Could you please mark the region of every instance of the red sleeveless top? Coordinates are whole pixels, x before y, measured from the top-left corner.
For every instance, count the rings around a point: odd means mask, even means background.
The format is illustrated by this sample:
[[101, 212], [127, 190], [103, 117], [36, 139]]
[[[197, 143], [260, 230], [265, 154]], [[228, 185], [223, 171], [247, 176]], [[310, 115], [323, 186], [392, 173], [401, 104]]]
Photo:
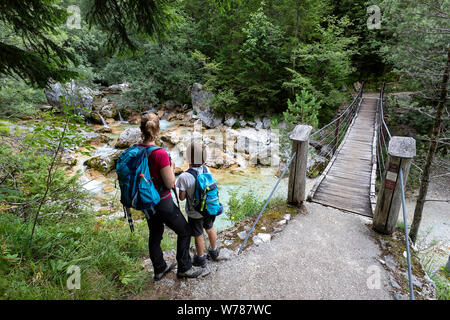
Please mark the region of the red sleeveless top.
[[[170, 166], [170, 161], [168, 153], [163, 149], [157, 149], [150, 154], [149, 159], [149, 168], [152, 179], [155, 186], [156, 190], [160, 190], [163, 185], [165, 190], [160, 193], [161, 198], [167, 198], [171, 197], [171, 191], [166, 189], [160, 171], [161, 169], [167, 167], [165, 166]], [[138, 146], [149, 147], [155, 145], [150, 145], [138, 144]]]

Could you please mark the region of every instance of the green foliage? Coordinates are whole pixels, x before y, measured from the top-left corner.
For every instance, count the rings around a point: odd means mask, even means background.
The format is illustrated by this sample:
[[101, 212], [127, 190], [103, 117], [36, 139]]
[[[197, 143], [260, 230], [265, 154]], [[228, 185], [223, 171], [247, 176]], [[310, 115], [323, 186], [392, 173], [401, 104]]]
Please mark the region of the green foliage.
[[258, 214], [264, 204], [265, 200], [262, 194], [258, 194], [252, 190], [246, 192], [242, 192], [240, 188], [230, 191], [230, 197], [228, 202], [229, 210], [227, 213], [227, 218], [232, 222], [236, 222], [248, 217]]
[[450, 1], [407, 0], [403, 1], [383, 0], [379, 4], [383, 14], [383, 32], [387, 35], [392, 34], [393, 36], [387, 39], [380, 50], [386, 62], [394, 65], [397, 74], [404, 75], [415, 83], [419, 85], [421, 95], [435, 103], [440, 94], [442, 79], [447, 59], [449, 43], [448, 38], [448, 19], [447, 14], [450, 10]]
[[158, 43], [147, 41], [143, 41], [139, 42], [139, 53], [129, 57], [123, 57], [115, 56], [109, 60], [105, 67], [99, 73], [100, 77], [110, 83], [118, 83], [126, 81], [130, 83], [130, 90], [121, 95], [120, 101], [115, 101], [119, 106], [135, 108], [147, 105], [151, 105], [159, 103], [162, 99], [176, 99], [182, 102], [187, 102], [190, 98], [190, 89], [193, 83], [199, 81], [199, 64], [190, 53], [190, 44], [187, 38], [192, 32], [191, 28], [188, 22], [183, 22], [172, 30], [170, 40], [162, 40]]
[[65, 9], [58, 5], [59, 1], [53, 0], [42, 1], [38, 0], [29, 0], [25, 6], [20, 1], [6, 0], [0, 3], [0, 45], [0, 74], [8, 76], [18, 76], [28, 84], [42, 88], [46, 86], [50, 79], [57, 81], [65, 81], [78, 75], [69, 69], [68, 65], [76, 62], [75, 56], [63, 45], [60, 36], [60, 28], [65, 22], [68, 16]]
[[[123, 221], [112, 221], [104, 222], [96, 221], [93, 217], [83, 216], [76, 218], [65, 218], [62, 223], [55, 223], [54, 219], [44, 222], [37, 227], [33, 244], [29, 247], [30, 231], [17, 216], [4, 211], [0, 216], [0, 299], [112, 299], [123, 298], [127, 295], [136, 293], [145, 288], [149, 280], [149, 274], [141, 264], [141, 258], [147, 249], [146, 237], [148, 233], [145, 223], [135, 223], [136, 233], [131, 233], [127, 224]], [[66, 272], [70, 265], [79, 266], [81, 271], [81, 289], [72, 291], [67, 288], [66, 283], [69, 276]]]
[[171, 1], [165, 0], [123, 0], [119, 2], [114, 0], [89, 0], [87, 4], [88, 8], [86, 17], [89, 25], [96, 25], [102, 30], [108, 33], [105, 45], [109, 52], [119, 51], [121, 53], [125, 53], [129, 51], [137, 51], [139, 47], [136, 36], [146, 39], [153, 39], [165, 37], [171, 23], [177, 20], [175, 15], [171, 6]]
[[450, 270], [446, 269], [444, 265], [438, 272], [432, 275], [431, 274], [431, 279], [435, 282], [436, 286], [436, 291], [437, 299], [440, 300], [450, 300]]
[[0, 117], [17, 117], [34, 115], [36, 112], [35, 105], [43, 104], [46, 100], [42, 89], [35, 89], [27, 85], [22, 81], [15, 80], [11, 78], [0, 79]]
[[[51, 161], [50, 157], [37, 151], [32, 152], [32, 149], [16, 151], [7, 145], [0, 146], [0, 179], [2, 187], [0, 190], [0, 201], [16, 204], [11, 208], [17, 215], [28, 218], [45, 192], [47, 175], [47, 169]], [[77, 214], [85, 204], [87, 195], [83, 190], [77, 180], [78, 176], [68, 178], [64, 169], [57, 169], [54, 173], [51, 187], [47, 198], [42, 208], [42, 214], [51, 214], [60, 212], [64, 212], [68, 214]]]
[[349, 47], [357, 39], [354, 37], [346, 37], [343, 35], [344, 29], [350, 25], [350, 21], [347, 18], [337, 19], [330, 17], [330, 21], [327, 28], [318, 27], [318, 31], [320, 35], [320, 39], [310, 44], [302, 44], [293, 50], [293, 60], [295, 56], [295, 69], [288, 69], [292, 75], [292, 79], [283, 83], [283, 86], [293, 91], [305, 88], [314, 95], [317, 99], [322, 101], [324, 106], [320, 115], [320, 119], [322, 123], [326, 123], [332, 118], [333, 112], [346, 98], [346, 93], [339, 90], [347, 83], [349, 75], [355, 70], [351, 63], [351, 57], [355, 52]]
[[274, 25], [265, 14], [262, 6], [254, 13], [250, 14], [249, 20], [246, 25], [242, 30], [244, 34], [245, 39], [239, 51], [241, 60], [241, 64], [237, 67], [236, 88], [239, 88], [238, 98], [240, 102], [247, 106], [254, 113], [255, 111], [262, 112], [271, 110], [276, 101], [276, 97], [280, 93], [283, 74], [282, 67], [286, 61], [285, 53], [282, 49], [283, 41], [283, 33], [278, 26]]
[[307, 124], [317, 128], [318, 124], [318, 116], [320, 108], [321, 101], [317, 101], [315, 97], [305, 89], [302, 89], [300, 95], [296, 94], [293, 104], [289, 98], [288, 101], [288, 109], [283, 114], [286, 122], [290, 124], [291, 128], [298, 124]]

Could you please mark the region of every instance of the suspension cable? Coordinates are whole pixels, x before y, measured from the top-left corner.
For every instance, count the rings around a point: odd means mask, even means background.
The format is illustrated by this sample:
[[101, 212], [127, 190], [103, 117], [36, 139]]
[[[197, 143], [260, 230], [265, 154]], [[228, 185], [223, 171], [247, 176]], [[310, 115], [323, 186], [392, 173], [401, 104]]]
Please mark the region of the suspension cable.
[[297, 152], [294, 152], [279, 178], [276, 183], [265, 203], [263, 207], [257, 217], [247, 235], [238, 252], [239, 255], [242, 251], [251, 233], [254, 229], [262, 214], [266, 208], [270, 200], [279, 184], [281, 180], [284, 176], [291, 163], [295, 157], [296, 153]]
[[401, 189], [401, 195], [403, 214], [404, 227], [406, 246], [407, 255], [408, 271], [409, 284], [410, 296], [410, 300], [414, 300], [414, 292], [412, 278], [412, 274], [411, 261], [409, 243], [408, 228], [406, 215], [405, 194], [403, 181], [403, 171], [400, 167], [399, 174]]

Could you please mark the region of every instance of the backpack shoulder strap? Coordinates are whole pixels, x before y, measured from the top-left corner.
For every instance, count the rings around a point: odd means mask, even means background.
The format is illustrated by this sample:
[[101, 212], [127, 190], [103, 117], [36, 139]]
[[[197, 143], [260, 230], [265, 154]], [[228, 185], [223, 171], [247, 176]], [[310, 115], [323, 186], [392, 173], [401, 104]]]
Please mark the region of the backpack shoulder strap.
[[189, 173], [194, 176], [195, 180], [197, 179], [198, 174], [197, 170], [193, 169], [195, 168], [191, 168], [189, 169], [185, 172]]
[[161, 147], [155, 146], [150, 146], [152, 147], [148, 147], [146, 148], [148, 153], [148, 156], [150, 156], [152, 152], [158, 150], [158, 149], [162, 149]]

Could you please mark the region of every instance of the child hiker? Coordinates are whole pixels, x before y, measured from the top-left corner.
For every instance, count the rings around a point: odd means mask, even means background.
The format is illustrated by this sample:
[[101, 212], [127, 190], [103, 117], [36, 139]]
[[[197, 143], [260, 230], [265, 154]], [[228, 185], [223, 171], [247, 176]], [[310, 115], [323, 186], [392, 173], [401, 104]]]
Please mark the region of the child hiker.
[[[217, 260], [219, 253], [216, 242], [217, 240], [217, 236], [213, 226], [216, 217], [211, 215], [205, 217], [193, 208], [193, 202], [196, 182], [195, 173], [199, 174], [205, 172], [210, 172], [208, 168], [203, 164], [206, 162], [207, 154], [205, 145], [198, 143], [192, 143], [187, 147], [186, 158], [190, 169], [180, 175], [176, 183], [179, 190], [179, 199], [182, 200], [186, 199], [186, 212], [188, 216], [188, 222], [192, 229], [195, 240], [196, 252], [193, 259], [192, 265], [205, 268], [206, 264], [206, 258], [214, 260]], [[205, 243], [203, 235], [203, 229], [205, 229], [210, 243], [207, 255], [205, 248]]]

